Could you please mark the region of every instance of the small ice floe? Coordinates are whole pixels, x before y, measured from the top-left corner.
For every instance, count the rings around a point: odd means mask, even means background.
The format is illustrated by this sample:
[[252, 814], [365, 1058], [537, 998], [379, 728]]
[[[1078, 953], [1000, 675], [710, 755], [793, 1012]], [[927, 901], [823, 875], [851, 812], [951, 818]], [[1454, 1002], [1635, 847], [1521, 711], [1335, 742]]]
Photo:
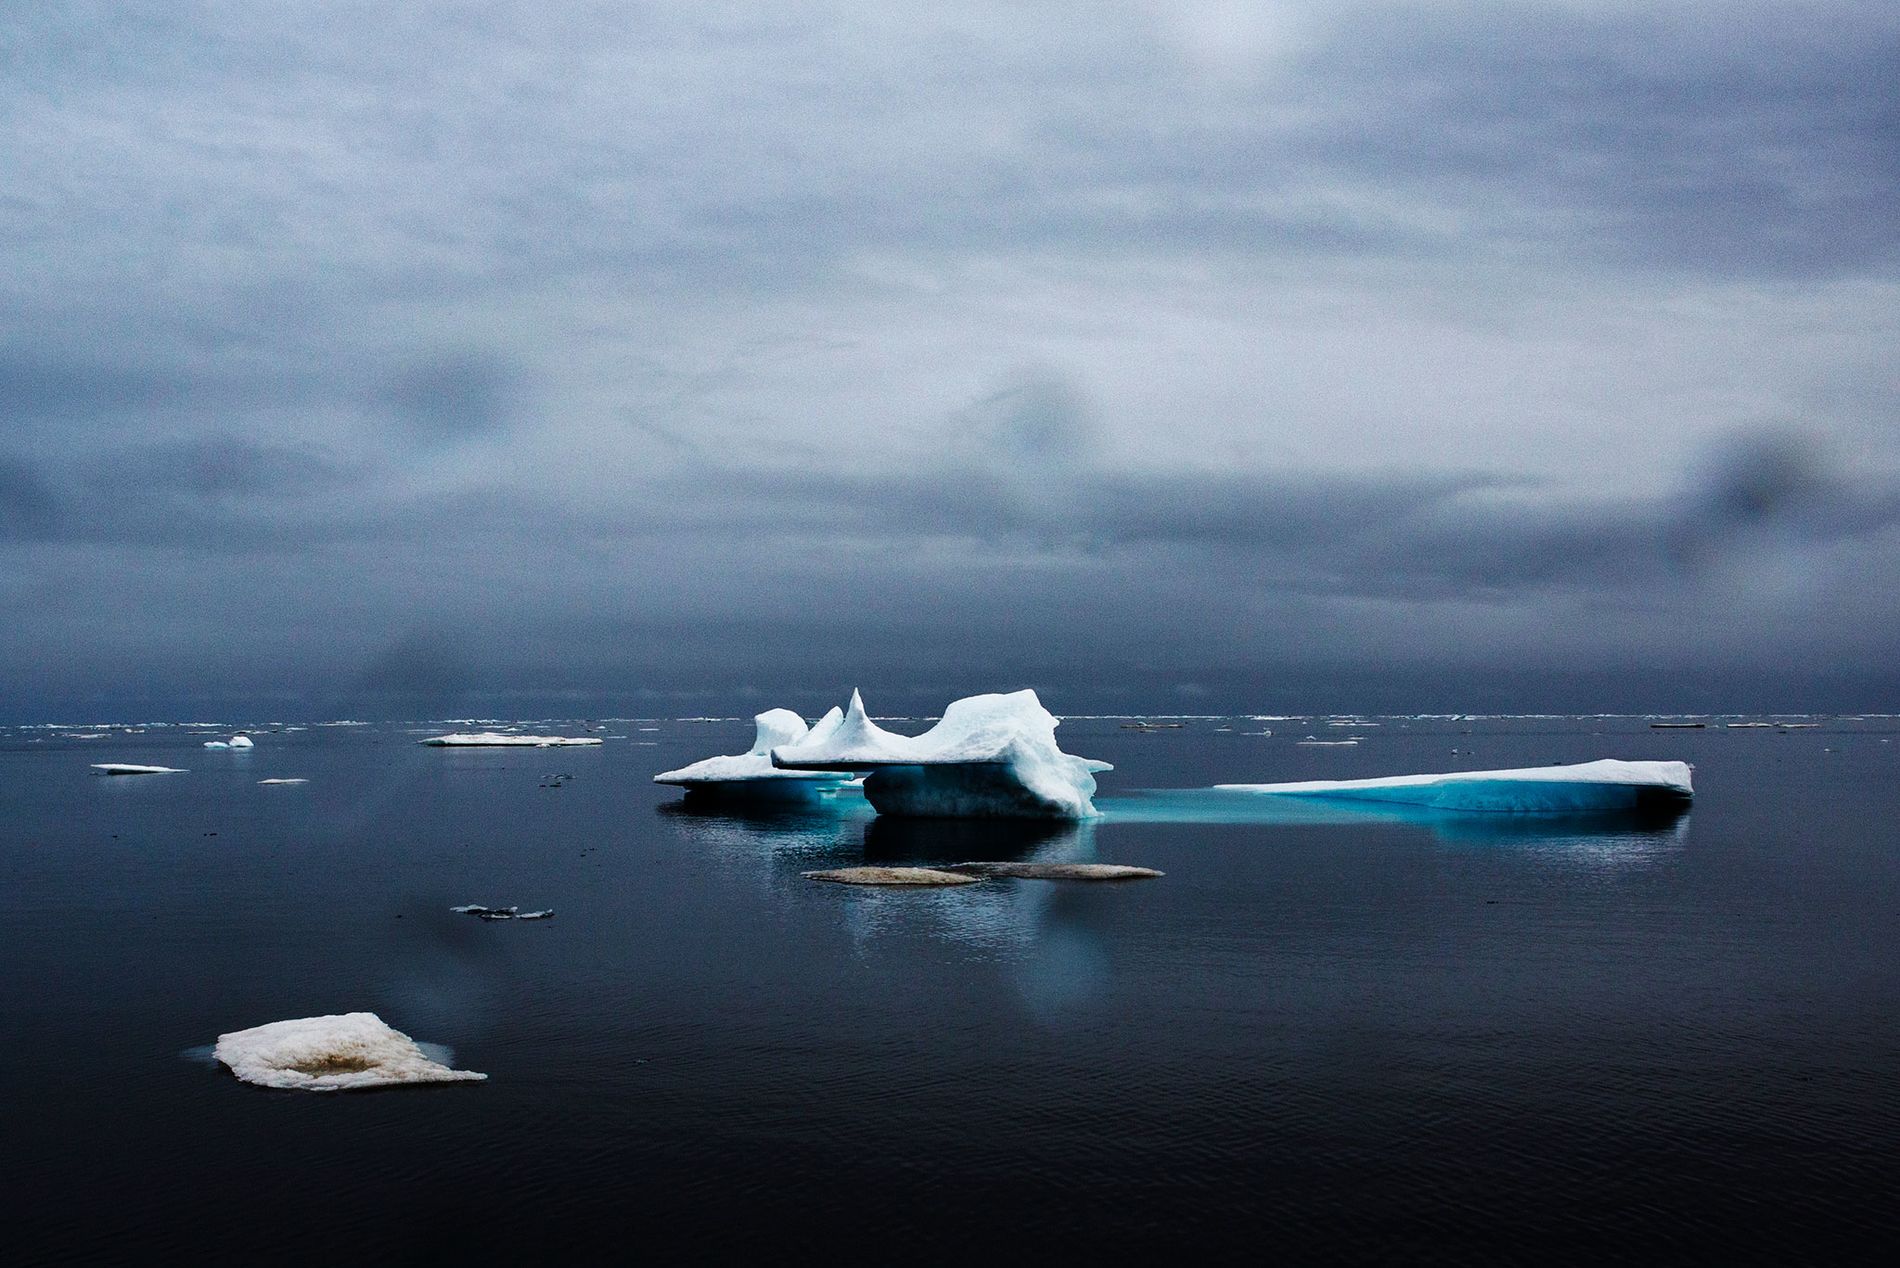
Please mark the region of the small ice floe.
[[850, 868], [804, 872], [804, 878], [825, 882], [854, 885], [904, 887], [955, 886], [978, 883], [983, 877], [935, 869], [912, 867], [854, 867]]
[[880, 814], [920, 817], [1096, 818], [1094, 774], [1114, 769], [1110, 764], [1066, 754], [1054, 738], [1059, 721], [1043, 707], [1033, 690], [980, 695], [952, 701], [934, 727], [915, 737], [888, 732], [871, 721], [856, 690], [839, 725], [816, 729], [799, 742], [774, 746], [771, 761], [779, 769], [864, 772], [864, 795]]
[[308, 782], [306, 778], [298, 777], [280, 777], [278, 778], [267, 778], [257, 781], [259, 785], [273, 786], [300, 785]]
[[1337, 740], [1323, 740], [1313, 736], [1309, 736], [1304, 739], [1295, 742], [1297, 746], [1356, 746], [1360, 741], [1356, 738], [1352, 738]]
[[1650, 729], [1705, 729], [1707, 723], [1696, 721], [1653, 721], [1649, 723]]
[[220, 1035], [213, 1054], [241, 1080], [264, 1087], [314, 1091], [343, 1091], [416, 1084], [486, 1080], [487, 1074], [455, 1069], [433, 1059], [410, 1037], [390, 1027], [374, 1013], [357, 1012], [281, 1021]]
[[1359, 780], [1215, 785], [1218, 790], [1265, 795], [1399, 803], [1442, 810], [1535, 814], [1657, 809], [1686, 806], [1692, 798], [1691, 766], [1678, 761], [1625, 761], [1605, 759], [1568, 766], [1414, 775]]
[[203, 746], [209, 749], [249, 749], [254, 747], [254, 742], [249, 736], [239, 732], [227, 740], [214, 740], [206, 741]]
[[105, 775], [113, 776], [170, 773], [186, 773], [183, 769], [158, 766], [111, 763], [91, 764], [91, 768]]
[[452, 913], [469, 915], [487, 921], [518, 920], [538, 920], [551, 918], [554, 913], [552, 909], [527, 912], [522, 912], [515, 906], [501, 908], [470, 904], [450, 908]]
[[429, 737], [418, 742], [424, 746], [441, 747], [541, 747], [602, 745], [603, 741], [598, 737], [573, 737], [517, 735], [489, 732], [458, 733]]
[[1156, 878], [1164, 876], [1162, 871], [1136, 866], [1098, 863], [1028, 862], [967, 862], [954, 865], [953, 870], [983, 876], [1044, 880], [1113, 881]]
[[110, 732], [68, 732], [62, 734], [60, 738], [75, 740], [95, 740], [109, 737]]

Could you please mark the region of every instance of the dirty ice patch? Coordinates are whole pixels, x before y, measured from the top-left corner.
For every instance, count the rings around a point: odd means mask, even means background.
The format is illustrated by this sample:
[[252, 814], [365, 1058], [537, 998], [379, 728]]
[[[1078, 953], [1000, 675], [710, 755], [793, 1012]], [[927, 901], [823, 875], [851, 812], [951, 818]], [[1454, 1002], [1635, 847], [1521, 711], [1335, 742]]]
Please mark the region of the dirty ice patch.
[[408, 1036], [388, 1026], [375, 1013], [359, 1012], [280, 1021], [219, 1036], [213, 1055], [243, 1081], [271, 1088], [316, 1091], [342, 1091], [419, 1084], [486, 1080], [487, 1074], [451, 1068], [434, 1058]]

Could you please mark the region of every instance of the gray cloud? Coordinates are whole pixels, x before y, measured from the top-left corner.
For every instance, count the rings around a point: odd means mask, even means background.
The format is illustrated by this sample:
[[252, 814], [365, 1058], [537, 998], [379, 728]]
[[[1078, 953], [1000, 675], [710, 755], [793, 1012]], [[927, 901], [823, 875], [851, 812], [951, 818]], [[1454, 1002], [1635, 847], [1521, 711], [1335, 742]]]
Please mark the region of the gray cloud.
[[1892, 348], [1900, 336], [1895, 79], [1900, 22], [1876, 5], [1701, 5], [964, 5], [906, 15], [841, 0], [788, 15], [767, 5], [201, 6], [12, 6], [0, 19], [0, 229], [12, 247], [0, 275], [0, 602], [21, 615], [0, 639], [20, 702], [131, 689], [458, 696], [468, 690], [737, 690], [854, 673], [1100, 684], [1254, 683], [1319, 664], [1349, 673], [1412, 665], [1482, 677], [1553, 666], [1816, 664], [1862, 680], [1891, 659], [1900, 569]]

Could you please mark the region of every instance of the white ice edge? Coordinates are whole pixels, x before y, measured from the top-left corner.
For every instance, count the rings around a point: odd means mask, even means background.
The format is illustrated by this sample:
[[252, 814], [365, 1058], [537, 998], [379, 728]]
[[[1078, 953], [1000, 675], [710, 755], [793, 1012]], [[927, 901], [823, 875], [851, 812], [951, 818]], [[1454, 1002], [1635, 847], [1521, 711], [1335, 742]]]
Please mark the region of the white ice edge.
[[125, 775], [171, 773], [187, 773], [183, 768], [113, 763], [90, 764], [92, 768], [106, 775]]
[[597, 737], [525, 736], [487, 732], [477, 733], [456, 733], [431, 737], [419, 741], [420, 745], [435, 747], [531, 747], [596, 746], [604, 742]]
[[1683, 801], [1692, 798], [1692, 768], [1685, 762], [1604, 759], [1571, 765], [1413, 775], [1351, 780], [1216, 785], [1216, 790], [1265, 795], [1325, 797], [1397, 802], [1455, 809], [1491, 809], [1534, 812], [1634, 806], [1647, 793]]
[[841, 783], [849, 777], [843, 773], [825, 770], [787, 770], [775, 766], [770, 755], [775, 747], [806, 741], [813, 735], [828, 735], [835, 731], [845, 715], [834, 707], [810, 729], [798, 714], [786, 709], [771, 709], [755, 716], [755, 741], [746, 754], [713, 757], [653, 776], [654, 783], [693, 788], [760, 782]]

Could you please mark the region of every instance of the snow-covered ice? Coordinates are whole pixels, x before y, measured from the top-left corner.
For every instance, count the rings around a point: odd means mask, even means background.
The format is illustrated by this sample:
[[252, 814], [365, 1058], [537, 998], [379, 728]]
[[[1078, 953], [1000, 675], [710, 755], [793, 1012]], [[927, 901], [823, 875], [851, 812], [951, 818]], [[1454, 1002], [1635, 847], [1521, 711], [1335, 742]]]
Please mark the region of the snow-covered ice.
[[450, 908], [453, 913], [470, 915], [488, 921], [511, 920], [538, 920], [550, 918], [554, 913], [552, 909], [527, 912], [522, 912], [515, 905], [503, 908], [485, 906], [476, 904], [470, 904]]
[[229, 742], [229, 747], [236, 749], [245, 749], [254, 747], [254, 741], [247, 735], [240, 733], [233, 736]]
[[318, 1091], [342, 1091], [411, 1084], [485, 1080], [486, 1074], [455, 1069], [431, 1059], [410, 1037], [388, 1026], [375, 1013], [357, 1012], [282, 1021], [220, 1035], [213, 1054], [241, 1080], [266, 1087]]
[[780, 801], [821, 801], [850, 780], [850, 774], [831, 770], [782, 769], [774, 765], [771, 754], [776, 747], [810, 741], [813, 736], [825, 737], [835, 732], [845, 716], [842, 711], [834, 707], [810, 729], [799, 715], [787, 709], [771, 709], [755, 716], [755, 741], [745, 754], [713, 757], [653, 776], [653, 782], [680, 787], [695, 797]]
[[424, 746], [441, 747], [528, 747], [593, 746], [603, 744], [602, 738], [593, 737], [529, 736], [489, 732], [457, 733], [430, 737], [418, 742]]
[[1091, 799], [1096, 789], [1094, 774], [1112, 769], [1111, 765], [1062, 753], [1053, 735], [1059, 720], [1043, 708], [1033, 689], [1011, 693], [972, 696], [953, 702], [933, 728], [914, 738], [888, 732], [871, 721], [856, 690], [840, 722], [824, 734], [816, 729], [801, 741], [772, 748], [772, 764], [791, 771], [820, 769], [868, 772], [863, 791], [878, 813], [914, 817], [1003, 817], [1090, 818], [1097, 815]]
[[1625, 761], [1606, 759], [1573, 765], [1532, 768], [1414, 775], [1372, 779], [1264, 784], [1217, 784], [1219, 790], [1269, 795], [1388, 802], [1445, 810], [1515, 813], [1561, 813], [1658, 808], [1687, 804], [1692, 798], [1691, 766], [1680, 761]]
[[92, 768], [105, 775], [130, 775], [168, 773], [186, 773], [180, 768], [158, 766], [110, 763], [91, 764]]

